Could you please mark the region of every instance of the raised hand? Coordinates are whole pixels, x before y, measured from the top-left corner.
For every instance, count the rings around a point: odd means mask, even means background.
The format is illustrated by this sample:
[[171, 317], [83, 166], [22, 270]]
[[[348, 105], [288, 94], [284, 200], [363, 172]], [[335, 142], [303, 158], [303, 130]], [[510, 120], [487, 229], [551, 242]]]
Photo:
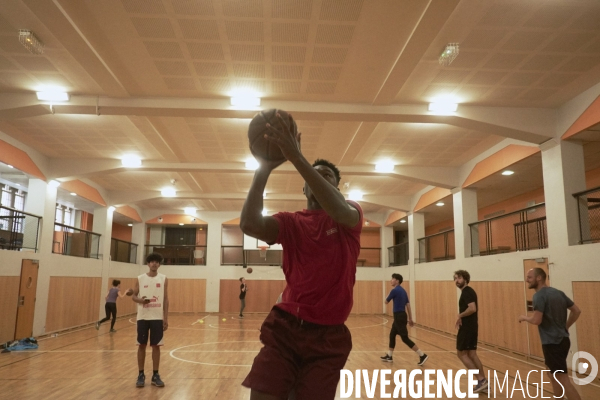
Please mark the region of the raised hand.
[[277, 118], [279, 118], [281, 128], [278, 129], [267, 123], [267, 127], [270, 133], [265, 135], [265, 139], [275, 143], [279, 146], [283, 154], [287, 160], [293, 159], [301, 154], [301, 132], [295, 133], [293, 129], [295, 125], [294, 121], [291, 115], [288, 115], [287, 125], [282, 116], [277, 112]]

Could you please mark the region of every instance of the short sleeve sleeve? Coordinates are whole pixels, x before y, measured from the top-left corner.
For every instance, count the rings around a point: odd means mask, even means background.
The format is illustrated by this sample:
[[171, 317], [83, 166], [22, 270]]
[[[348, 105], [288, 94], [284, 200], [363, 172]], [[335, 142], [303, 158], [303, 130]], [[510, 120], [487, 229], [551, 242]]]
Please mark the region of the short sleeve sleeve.
[[574, 302], [563, 292], [561, 292], [563, 297], [564, 297], [565, 301], [566, 301], [567, 307], [568, 308], [572, 307], [574, 304]]
[[545, 309], [545, 304], [544, 297], [538, 293], [533, 294], [533, 301], [532, 299], [533, 306], [533, 310], [535, 311], [539, 311], [543, 313]]

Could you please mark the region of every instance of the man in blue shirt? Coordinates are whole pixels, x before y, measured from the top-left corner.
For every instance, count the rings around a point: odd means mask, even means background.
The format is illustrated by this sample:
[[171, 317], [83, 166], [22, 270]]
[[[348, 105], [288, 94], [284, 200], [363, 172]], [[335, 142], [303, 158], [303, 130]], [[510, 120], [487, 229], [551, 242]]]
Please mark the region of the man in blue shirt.
[[415, 343], [410, 340], [408, 336], [407, 323], [412, 327], [414, 323], [412, 320], [411, 310], [407, 293], [400, 285], [403, 281], [403, 278], [400, 274], [394, 273], [390, 283], [393, 288], [387, 298], [385, 303], [387, 304], [393, 300], [393, 307], [394, 321], [390, 332], [389, 341], [389, 350], [385, 356], [379, 357], [386, 362], [393, 362], [393, 353], [396, 342], [396, 335], [400, 335], [403, 342], [410, 348], [418, 354], [419, 358], [418, 366], [422, 366], [428, 358], [428, 355], [422, 352]]

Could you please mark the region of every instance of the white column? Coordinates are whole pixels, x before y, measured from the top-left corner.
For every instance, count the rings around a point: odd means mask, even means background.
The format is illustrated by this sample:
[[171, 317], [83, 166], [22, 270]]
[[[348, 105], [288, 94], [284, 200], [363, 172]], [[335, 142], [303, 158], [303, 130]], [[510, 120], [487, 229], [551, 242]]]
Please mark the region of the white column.
[[56, 206], [57, 189], [48, 185], [46, 182], [39, 179], [29, 179], [27, 199], [25, 205], [25, 212], [41, 216], [42, 218], [38, 240], [39, 257], [32, 254], [32, 258], [46, 258], [41, 260], [39, 265], [33, 328], [34, 336], [45, 333], [45, 327], [49, 290], [50, 277], [52, 268], [47, 262], [52, 252], [52, 244], [54, 236], [54, 225]]
[[[456, 259], [462, 259], [471, 257], [471, 234], [469, 224], [478, 221], [478, 216], [477, 195], [476, 190], [470, 189], [460, 189], [455, 192], [453, 191], [454, 230], [455, 240], [455, 255]], [[478, 237], [474, 237], [475, 242], [478, 250]]]
[[[114, 208], [104, 207], [94, 209], [93, 227], [92, 231], [101, 235], [99, 249], [98, 253], [101, 254], [102, 268], [101, 287], [100, 296], [98, 300], [99, 314], [100, 316], [104, 311], [104, 299], [108, 284], [110, 269], [110, 265], [111, 261], [110, 256], [112, 229], [113, 214]], [[96, 249], [92, 247], [92, 255]]]
[[542, 158], [544, 190], [549, 246], [556, 248], [564, 247], [577, 244], [579, 240], [579, 219], [577, 205], [577, 201], [571, 194], [586, 190], [584, 157], [582, 143], [554, 139], [540, 146], [542, 150]]
[[389, 252], [388, 248], [394, 245], [394, 232], [393, 227], [388, 227], [382, 226], [381, 229], [380, 243], [381, 249], [381, 253], [380, 257], [381, 261], [381, 267], [386, 269], [389, 265]]
[[139, 223], [133, 223], [132, 230], [132, 242], [138, 245], [137, 249], [137, 253], [136, 264], [141, 265], [145, 265], [145, 255], [146, 233], [146, 224], [143, 222]]
[[408, 261], [410, 286], [410, 298], [411, 308], [413, 315], [413, 319], [417, 321], [417, 311], [415, 286], [416, 268], [416, 261], [418, 261], [419, 255], [419, 244], [417, 239], [421, 238], [425, 236], [425, 229], [424, 214], [420, 213], [408, 213], [408, 231], [409, 253], [409, 259]]

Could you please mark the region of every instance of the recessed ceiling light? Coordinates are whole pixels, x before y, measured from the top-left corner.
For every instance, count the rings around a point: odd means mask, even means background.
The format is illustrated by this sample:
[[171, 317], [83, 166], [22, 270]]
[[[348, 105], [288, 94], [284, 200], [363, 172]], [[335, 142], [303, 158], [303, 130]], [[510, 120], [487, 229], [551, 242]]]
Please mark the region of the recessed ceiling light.
[[436, 206], [440, 206], [439, 207], [446, 205], [445, 204], [444, 202], [438, 202], [437, 201]]
[[49, 186], [54, 187], [52, 188], [57, 188], [59, 187], [61, 183], [60, 182], [55, 180], [52, 180], [48, 182]]
[[133, 225], [134, 224], [131, 223], [127, 224], [127, 226], [132, 227]]
[[15, 168], [11, 165], [8, 165], [7, 163], [7, 167], [12, 169]]
[[72, 196], [76, 196], [78, 195], [74, 192], [71, 192], [70, 195]]
[[430, 103], [428, 109], [433, 112], [441, 114], [451, 114], [457, 111], [458, 105], [459, 104], [447, 101], [438, 101]]
[[53, 91], [46, 91], [42, 92], [36, 92], [36, 93], [38, 100], [45, 101], [49, 101], [53, 102], [60, 101], [69, 101], [69, 95], [67, 92]]
[[506, 170], [502, 172], [502, 175], [507, 176], [514, 174], [514, 171], [508, 170]]
[[400, 219], [400, 223], [406, 223], [406, 220], [402, 219], [401, 221]]
[[184, 209], [184, 213], [188, 215], [195, 215], [197, 210], [196, 208], [190, 207], [185, 207]]
[[180, 226], [183, 226], [185, 224], [183, 223], [179, 223]]
[[252, 157], [253, 158], [248, 158], [245, 162], [245, 168], [248, 170], [255, 170], [259, 168], [259, 164], [257, 160], [256, 159]]
[[439, 58], [439, 64], [443, 66], [449, 66], [459, 54], [459, 43], [449, 43], [444, 49], [442, 53]]
[[175, 188], [171, 187], [167, 187], [162, 189], [161, 190], [161, 195], [164, 197], [174, 197], [176, 196], [176, 192]]
[[348, 197], [350, 200], [357, 201], [362, 201], [363, 199], [363, 194], [361, 191], [357, 190], [353, 190], [349, 192]]
[[122, 164], [124, 167], [131, 168], [135, 168], [139, 167], [143, 164], [142, 163], [141, 159], [137, 156], [133, 155], [124, 155], [121, 159]]
[[231, 97], [230, 100], [232, 106], [240, 108], [255, 108], [260, 106], [261, 101], [259, 93], [253, 90], [249, 89], [234, 89], [230, 94]]
[[44, 45], [37, 37], [32, 31], [25, 29], [19, 29], [19, 40], [22, 45], [31, 53], [36, 55], [43, 54], [44, 49]]
[[385, 172], [385, 173], [394, 171], [394, 167], [395, 167], [394, 163], [390, 160], [384, 160], [377, 162], [375, 166], [375, 170], [378, 172]]

